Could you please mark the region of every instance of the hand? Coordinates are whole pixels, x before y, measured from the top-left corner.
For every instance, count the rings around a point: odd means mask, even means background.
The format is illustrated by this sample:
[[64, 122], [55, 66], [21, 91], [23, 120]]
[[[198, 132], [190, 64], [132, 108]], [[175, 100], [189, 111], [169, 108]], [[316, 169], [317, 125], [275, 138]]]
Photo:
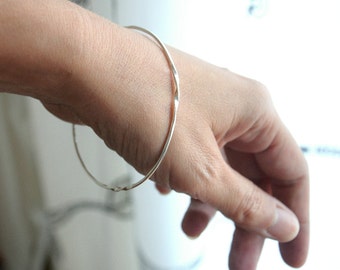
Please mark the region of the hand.
[[[177, 159], [176, 168], [180, 171], [177, 176], [170, 170], [176, 182], [175, 186], [192, 196], [192, 202], [183, 221], [183, 229], [189, 236], [198, 236], [205, 228], [217, 209], [236, 222], [236, 229], [229, 259], [230, 269], [255, 269], [263, 245], [264, 237], [270, 237], [286, 243], [280, 243], [282, 257], [289, 265], [297, 267], [303, 264], [307, 256], [309, 228], [308, 215], [309, 188], [307, 166], [298, 147], [276, 113], [266, 90], [263, 86], [253, 81], [224, 70], [211, 71], [215, 79], [209, 80], [207, 76], [203, 84], [194, 89], [200, 95], [207, 95], [196, 98], [197, 94], [188, 94], [188, 106], [198, 105], [193, 111], [199, 114], [183, 113], [187, 135], [182, 135], [181, 142], [174, 143], [177, 151], [174, 155]], [[272, 195], [291, 209], [298, 217], [300, 230], [296, 238], [292, 240], [297, 232], [296, 224], [283, 204], [270, 198], [267, 194]], [[157, 183], [158, 188], [164, 193], [170, 190], [167, 186]], [[214, 83], [218, 74], [227, 80], [223, 83]], [[283, 215], [274, 226], [275, 213]], [[208, 69], [204, 69], [196, 78], [203, 78]], [[205, 108], [208, 108], [207, 114], [202, 116]], [[182, 100], [182, 108], [186, 102]], [[196, 89], [207, 89], [202, 91]], [[263, 193], [261, 189], [268, 193]]]
[[[231, 269], [255, 269], [264, 239], [268, 237], [279, 241], [283, 259], [290, 265], [298, 267], [303, 264], [307, 256], [309, 228], [308, 205], [308, 172], [306, 163], [298, 147], [276, 113], [266, 89], [259, 83], [207, 63], [174, 49], [170, 49], [179, 72], [181, 83], [181, 98], [176, 129], [168, 153], [153, 179], [162, 190], [174, 189], [192, 196], [192, 203], [183, 221], [183, 229], [188, 235], [197, 236], [203, 231], [216, 209], [235, 222], [236, 228], [229, 261]], [[41, 100], [50, 111], [64, 120], [83, 123], [92, 127], [108, 146], [115, 150], [142, 173], [147, 172], [157, 159], [168, 128], [171, 105], [171, 86], [169, 70], [161, 51], [154, 42], [130, 30], [121, 28], [66, 1], [28, 1], [4, 1], [0, 10], [0, 38], [8, 42], [0, 45], [0, 90], [8, 92], [32, 96]], [[10, 16], [14, 12], [20, 12], [20, 16]], [[3, 24], [11, 20], [15, 20], [15, 24]]]

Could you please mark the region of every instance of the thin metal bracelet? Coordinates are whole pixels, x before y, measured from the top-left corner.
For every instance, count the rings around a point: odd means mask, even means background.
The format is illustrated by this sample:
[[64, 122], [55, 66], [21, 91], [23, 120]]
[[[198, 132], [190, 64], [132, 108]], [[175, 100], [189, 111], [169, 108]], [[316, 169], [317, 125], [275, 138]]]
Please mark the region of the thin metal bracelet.
[[72, 126], [73, 141], [78, 158], [83, 168], [88, 175], [96, 184], [105, 189], [111, 190], [117, 192], [124, 190], [125, 191], [130, 190], [140, 185], [147, 180], [151, 178], [160, 165], [164, 158], [167, 152], [174, 132], [177, 116], [177, 112], [179, 104], [180, 91], [179, 80], [179, 76], [173, 60], [168, 50], [161, 40], [157, 36], [151, 32], [143, 28], [136, 26], [129, 26], [126, 28], [132, 29], [152, 38], [159, 45], [162, 50], [167, 62], [171, 72], [173, 92], [172, 114], [171, 119], [166, 139], [159, 157], [156, 163], [144, 177], [137, 182], [130, 185], [122, 187], [105, 184], [100, 181], [90, 172], [81, 156], [77, 142], [76, 129], [74, 123]]

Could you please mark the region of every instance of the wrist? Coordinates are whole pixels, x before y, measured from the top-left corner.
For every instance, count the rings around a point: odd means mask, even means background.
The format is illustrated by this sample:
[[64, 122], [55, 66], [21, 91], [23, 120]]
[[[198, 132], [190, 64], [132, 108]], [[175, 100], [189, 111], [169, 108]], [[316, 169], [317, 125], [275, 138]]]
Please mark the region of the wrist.
[[[140, 165], [148, 170], [157, 157], [166, 137], [171, 115], [172, 90], [170, 70], [162, 51], [155, 42], [134, 31], [123, 28], [97, 17], [92, 17], [91, 22], [92, 28], [89, 33], [88, 40], [82, 59], [83, 63], [78, 66], [79, 86], [83, 91], [79, 114], [83, 122], [93, 127], [98, 135], [104, 139], [109, 146], [128, 159], [132, 155], [125, 152], [139, 151], [125, 147], [127, 142], [137, 141], [147, 144], [142, 146], [141, 153], [148, 152], [153, 156], [142, 161], [128, 160], [132, 163]], [[145, 158], [133, 156], [133, 158]], [[157, 129], [157, 136], [154, 135]], [[144, 162], [149, 162], [145, 166]]]

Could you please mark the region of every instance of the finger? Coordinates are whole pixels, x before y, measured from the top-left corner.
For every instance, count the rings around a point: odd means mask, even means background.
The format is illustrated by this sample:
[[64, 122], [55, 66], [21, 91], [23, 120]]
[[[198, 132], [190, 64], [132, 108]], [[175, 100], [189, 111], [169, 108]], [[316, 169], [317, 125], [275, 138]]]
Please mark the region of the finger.
[[251, 181], [263, 190], [269, 194], [272, 194], [271, 180], [269, 178], [259, 167], [259, 166], [254, 155], [252, 154], [241, 152], [236, 151], [225, 146], [224, 150], [225, 154], [228, 158], [228, 164], [236, 171]]
[[[253, 152], [253, 156], [246, 153], [249, 149], [249, 144], [253, 143], [256, 145], [260, 145], [259, 143], [239, 141], [233, 144], [233, 149], [228, 149], [227, 151], [229, 162], [233, 167], [243, 175], [252, 179], [259, 177], [266, 177], [263, 179], [269, 180], [266, 190], [285, 204], [290, 209], [298, 216], [300, 230], [298, 236], [292, 242], [280, 245], [281, 254], [286, 263], [292, 266], [298, 267], [304, 264], [307, 257], [309, 242], [309, 190], [308, 171], [306, 162], [299, 148], [285, 127], [277, 120], [278, 125], [276, 134], [263, 151]], [[252, 158], [245, 159], [247, 156]]]
[[293, 241], [286, 243], [280, 243], [280, 250], [282, 257], [286, 263], [294, 267], [298, 268], [302, 266], [305, 262], [307, 258], [308, 253], [309, 239], [309, 224], [300, 224], [300, 231], [298, 235]]
[[[250, 181], [231, 168], [224, 164], [224, 166], [218, 174], [205, 187], [202, 200], [220, 210], [225, 215], [233, 220], [240, 227], [260, 234], [265, 237], [269, 237], [282, 242], [286, 242], [292, 240], [297, 234], [299, 227], [296, 217], [285, 205], [265, 192]], [[221, 163], [218, 167], [222, 167]]]
[[[283, 186], [279, 185], [275, 185], [273, 188], [273, 194], [279, 198], [289, 207], [295, 212], [299, 220], [300, 226], [300, 230], [298, 236], [292, 241], [288, 243], [280, 244], [280, 249], [282, 256], [286, 263], [294, 267], [298, 267], [302, 266], [305, 262], [307, 258], [309, 245], [309, 235], [310, 231], [309, 224], [309, 198], [308, 194], [309, 186], [308, 181], [304, 178], [297, 181]], [[286, 194], [281, 194], [285, 192], [291, 195], [288, 198]]]
[[166, 195], [170, 193], [171, 192], [171, 188], [167, 186], [162, 185], [158, 183], [155, 183], [155, 186], [156, 188], [161, 194]]
[[195, 199], [192, 199], [187, 211], [186, 212], [182, 222], [182, 228], [185, 234], [189, 236], [189, 237], [196, 238], [203, 232], [215, 214], [216, 213], [216, 209]]
[[[289, 243], [280, 245], [281, 253], [284, 260], [290, 265], [296, 267], [303, 265], [307, 257], [309, 242], [309, 182], [307, 165], [301, 152], [287, 131], [285, 129], [274, 142], [273, 147], [269, 148], [257, 157], [258, 163], [264, 172], [272, 178], [272, 189], [273, 195], [279, 199], [297, 215], [300, 225], [300, 230], [297, 238]], [[278, 159], [279, 156], [283, 158]]]
[[246, 153], [233, 150], [228, 147], [226, 147], [223, 149], [228, 160], [228, 163], [233, 169], [241, 174], [245, 177], [253, 182], [258, 185], [262, 184], [261, 180], [262, 180], [267, 177], [266, 176], [259, 167], [255, 158], [253, 154]]
[[[201, 130], [196, 132], [191, 142], [187, 143], [177, 140], [175, 146], [169, 150], [169, 156], [176, 157], [176, 174], [174, 171], [169, 179], [171, 188], [179, 192], [183, 192], [200, 201], [209, 205], [218, 210], [227, 217], [233, 220], [238, 226], [242, 228], [282, 242], [287, 242], [292, 240], [296, 236], [299, 229], [299, 225], [296, 217], [293, 212], [286, 207], [283, 203], [262, 190], [251, 181], [243, 176], [228, 165], [225, 161], [213, 134]], [[159, 179], [166, 179], [166, 175], [159, 175]], [[184, 151], [189, 145], [191, 146], [188, 151]], [[177, 133], [173, 136], [179, 136], [182, 134]]]
[[255, 233], [249, 232], [237, 227], [236, 226], [229, 256], [229, 268], [232, 270], [255, 270], [262, 250], [265, 239], [261, 236]]

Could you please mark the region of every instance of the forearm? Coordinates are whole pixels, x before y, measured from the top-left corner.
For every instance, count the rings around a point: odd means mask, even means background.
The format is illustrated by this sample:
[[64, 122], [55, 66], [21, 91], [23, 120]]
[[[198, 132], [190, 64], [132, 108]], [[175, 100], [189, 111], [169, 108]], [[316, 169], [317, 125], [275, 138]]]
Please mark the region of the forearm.
[[[82, 121], [94, 127], [98, 127], [97, 132], [102, 133], [96, 122], [98, 118], [105, 119], [110, 117], [111, 124], [118, 124], [117, 128], [123, 128], [123, 122], [128, 123], [134, 115], [136, 110], [145, 115], [152, 110], [163, 110], [158, 115], [164, 114], [167, 120], [170, 103], [171, 87], [169, 70], [161, 51], [156, 44], [142, 36], [129, 30], [120, 27], [67, 1], [23, 0], [25, 1], [2, 1], [0, 11], [0, 40], [5, 41], [0, 43], [0, 91], [30, 96], [40, 99], [44, 103], [69, 105], [78, 114]], [[121, 119], [124, 111], [124, 120], [111, 123], [116, 119]], [[158, 129], [166, 131], [166, 123]], [[93, 112], [93, 107], [102, 109]], [[111, 147], [118, 148], [119, 142]], [[153, 98], [147, 98], [151, 93]]]
[[77, 10], [76, 6], [66, 1], [51, 1], [26, 0], [22, 1], [2, 1], [0, 8], [0, 56], [0, 91], [4, 91], [17, 94], [28, 95], [42, 99], [52, 100], [66, 94], [61, 92], [62, 86], [67, 84], [74, 74], [73, 67], [73, 63], [82, 49], [82, 37], [81, 26], [83, 19], [83, 15]]

